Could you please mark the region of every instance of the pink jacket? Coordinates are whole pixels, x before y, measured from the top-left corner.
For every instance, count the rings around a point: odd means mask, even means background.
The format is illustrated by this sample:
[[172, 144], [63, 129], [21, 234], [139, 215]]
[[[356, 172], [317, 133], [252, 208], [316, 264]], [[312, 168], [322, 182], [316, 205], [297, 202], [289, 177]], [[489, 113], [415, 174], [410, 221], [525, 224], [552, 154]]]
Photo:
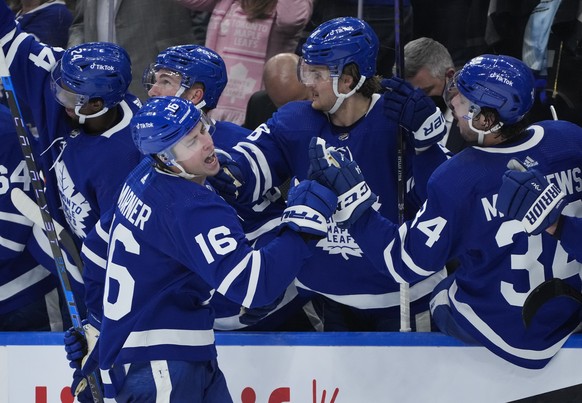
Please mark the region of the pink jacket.
[[267, 59], [276, 54], [284, 52], [295, 52], [301, 32], [311, 17], [314, 0], [279, 0], [273, 17], [249, 23], [237, 0], [174, 0], [189, 8], [201, 11], [212, 11], [207, 31], [206, 46], [216, 51], [224, 60], [227, 69], [228, 81], [215, 109], [209, 115], [217, 120], [226, 120], [240, 125], [244, 123], [247, 104], [252, 94], [262, 88], [262, 79], [263, 67]]
[[[300, 37], [301, 32], [309, 21], [312, 15], [314, 0], [278, 0], [276, 8], [276, 14], [267, 49], [267, 59], [276, 54], [284, 52], [294, 52]], [[177, 2], [193, 10], [212, 12], [211, 20], [208, 27], [207, 33], [206, 46], [219, 52], [219, 50], [214, 47], [217, 41], [217, 37], [219, 33], [219, 26], [213, 23], [212, 21], [216, 15], [225, 15], [235, 0], [174, 0]]]

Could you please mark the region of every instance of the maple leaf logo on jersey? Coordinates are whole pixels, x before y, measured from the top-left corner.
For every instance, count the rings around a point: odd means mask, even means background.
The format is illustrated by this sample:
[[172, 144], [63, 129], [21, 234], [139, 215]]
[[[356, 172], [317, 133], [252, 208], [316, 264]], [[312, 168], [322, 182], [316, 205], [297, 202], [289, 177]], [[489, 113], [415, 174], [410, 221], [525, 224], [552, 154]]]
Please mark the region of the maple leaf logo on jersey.
[[63, 161], [58, 161], [55, 166], [57, 177], [59, 193], [66, 220], [72, 230], [79, 238], [83, 239], [87, 237], [85, 219], [89, 214], [91, 208], [88, 202], [80, 192], [75, 192], [75, 186]]
[[[346, 229], [339, 229], [331, 217], [328, 222], [327, 237], [319, 241], [316, 245], [332, 255], [337, 254], [341, 254], [344, 259], [349, 260], [350, 256], [361, 257], [363, 253], [359, 246]], [[377, 211], [380, 209], [381, 204], [378, 200], [371, 206]]]

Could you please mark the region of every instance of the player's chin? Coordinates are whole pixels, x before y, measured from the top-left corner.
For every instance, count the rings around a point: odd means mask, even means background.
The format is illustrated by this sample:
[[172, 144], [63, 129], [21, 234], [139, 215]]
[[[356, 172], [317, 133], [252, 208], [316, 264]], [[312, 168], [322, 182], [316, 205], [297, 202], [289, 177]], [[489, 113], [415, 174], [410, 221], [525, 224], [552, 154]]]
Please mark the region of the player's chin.
[[319, 111], [323, 111], [325, 110], [322, 105], [320, 101], [319, 103], [319, 99], [313, 99], [311, 104], [312, 108]]

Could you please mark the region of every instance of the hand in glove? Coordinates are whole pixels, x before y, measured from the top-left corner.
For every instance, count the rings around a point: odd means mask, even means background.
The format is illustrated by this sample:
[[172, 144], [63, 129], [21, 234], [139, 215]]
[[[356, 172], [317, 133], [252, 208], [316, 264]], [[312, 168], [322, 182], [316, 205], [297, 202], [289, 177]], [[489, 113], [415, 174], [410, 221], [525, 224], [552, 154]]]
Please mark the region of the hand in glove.
[[360, 169], [356, 162], [349, 160], [342, 154], [331, 147], [328, 147], [323, 139], [315, 137], [311, 139], [309, 148], [310, 170], [309, 176], [334, 192], [338, 197], [338, 205], [333, 217], [339, 228], [347, 228], [361, 216], [367, 208], [373, 205], [377, 197], [368, 186]]
[[549, 183], [541, 173], [535, 170], [526, 170], [525, 166], [519, 160], [513, 159], [508, 164], [509, 170], [504, 173], [496, 204], [497, 209], [506, 216], [521, 221], [527, 233], [535, 235], [542, 232], [557, 221], [566, 203], [563, 199], [565, 195], [558, 186]]
[[387, 89], [383, 96], [384, 100], [384, 112], [388, 117], [397, 122], [408, 133], [410, 141], [412, 141], [417, 152], [421, 152], [442, 139], [446, 133], [446, 126], [444, 117], [431, 98], [426, 95], [422, 90], [413, 88], [411, 84], [398, 77], [391, 77], [393, 78], [383, 80], [381, 85]]
[[295, 177], [292, 181], [292, 186], [288, 194], [287, 207], [284, 211], [282, 217], [282, 225], [288, 227], [297, 232], [305, 233], [321, 237], [327, 236], [327, 221], [336, 209], [337, 202], [337, 198], [333, 191], [312, 180], [306, 180], [299, 182]]
[[206, 178], [221, 196], [228, 200], [237, 200], [239, 193], [239, 189], [244, 183], [243, 176], [239, 166], [230, 156], [229, 154], [221, 150], [217, 149], [215, 151], [220, 164], [220, 170], [215, 176]]
[[98, 349], [96, 347], [100, 332], [91, 324], [87, 320], [83, 320], [82, 324], [83, 330], [83, 334], [77, 328], [71, 328], [65, 332], [64, 337], [65, 351], [68, 353], [66, 357], [69, 362], [69, 366], [75, 369], [75, 372], [71, 389], [72, 393], [76, 396], [80, 394], [87, 388], [88, 382], [86, 377], [98, 368]]

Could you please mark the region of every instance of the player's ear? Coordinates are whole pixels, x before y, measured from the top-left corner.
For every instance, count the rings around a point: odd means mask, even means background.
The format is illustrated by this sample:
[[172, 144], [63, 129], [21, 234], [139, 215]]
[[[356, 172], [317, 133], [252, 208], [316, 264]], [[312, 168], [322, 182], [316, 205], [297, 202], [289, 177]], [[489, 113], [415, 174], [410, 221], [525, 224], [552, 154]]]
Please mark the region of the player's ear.
[[203, 88], [200, 87], [196, 85], [192, 87], [185, 91], [183, 98], [190, 100], [190, 101], [196, 105], [202, 101], [204, 97], [204, 92]]

